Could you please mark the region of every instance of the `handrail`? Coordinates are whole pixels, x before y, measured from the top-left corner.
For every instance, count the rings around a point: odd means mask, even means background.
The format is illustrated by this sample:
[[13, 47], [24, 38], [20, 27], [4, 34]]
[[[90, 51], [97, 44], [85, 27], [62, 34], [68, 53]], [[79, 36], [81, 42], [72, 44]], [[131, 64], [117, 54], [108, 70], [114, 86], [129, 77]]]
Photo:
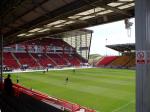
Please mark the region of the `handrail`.
[[86, 112], [96, 112], [96, 111], [82, 106], [78, 104], [72, 103], [65, 100], [60, 99], [52, 97], [49, 96], [38, 91], [37, 91], [30, 89], [29, 89], [18, 84], [13, 84], [13, 87], [16, 95], [18, 95], [22, 93], [23, 93], [35, 98], [36, 99], [41, 101], [51, 103], [49, 104], [54, 104], [60, 106], [66, 110], [70, 111], [71, 112], [75, 112], [81, 110], [79, 109], [84, 109], [85, 111]]

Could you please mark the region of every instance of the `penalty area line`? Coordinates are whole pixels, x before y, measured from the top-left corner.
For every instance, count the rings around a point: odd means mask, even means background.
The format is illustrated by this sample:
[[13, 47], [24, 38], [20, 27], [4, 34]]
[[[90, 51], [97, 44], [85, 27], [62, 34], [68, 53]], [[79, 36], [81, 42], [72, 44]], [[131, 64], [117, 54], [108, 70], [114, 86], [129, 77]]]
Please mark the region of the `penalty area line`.
[[113, 110], [112, 112], [118, 112], [132, 103], [133, 103], [133, 100], [132, 100], [126, 104], [121, 106], [118, 108]]

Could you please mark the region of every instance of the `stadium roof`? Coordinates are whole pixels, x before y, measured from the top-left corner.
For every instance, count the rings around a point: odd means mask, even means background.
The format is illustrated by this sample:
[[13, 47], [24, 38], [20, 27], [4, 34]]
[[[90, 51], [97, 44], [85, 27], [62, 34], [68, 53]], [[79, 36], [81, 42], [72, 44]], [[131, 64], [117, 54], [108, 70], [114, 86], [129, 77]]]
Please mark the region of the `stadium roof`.
[[135, 6], [134, 0], [1, 0], [0, 3], [0, 28], [1, 32], [4, 36], [4, 44], [9, 44], [31, 39], [42, 37], [68, 31], [87, 27], [106, 23], [121, 20], [126, 18], [130, 18], [134, 16], [134, 4]]
[[135, 44], [133, 43], [129, 43], [131, 44], [124, 44], [110, 45], [106, 45], [106, 47], [107, 47], [114, 50], [121, 52], [124, 52], [135, 51]]

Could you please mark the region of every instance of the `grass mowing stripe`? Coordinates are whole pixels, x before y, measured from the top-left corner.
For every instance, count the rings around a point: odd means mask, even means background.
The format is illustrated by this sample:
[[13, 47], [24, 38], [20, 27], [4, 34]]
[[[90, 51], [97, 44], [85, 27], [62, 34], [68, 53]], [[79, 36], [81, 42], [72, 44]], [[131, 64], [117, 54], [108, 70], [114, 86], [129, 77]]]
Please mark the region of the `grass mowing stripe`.
[[[135, 80], [124, 80], [113, 78], [110, 77], [106, 75], [105, 77], [98, 76], [100, 77], [98, 78], [94, 76], [90, 77], [92, 76], [88, 76], [87, 73], [85, 77], [83, 74], [78, 75], [77, 73], [75, 74], [67, 75], [65, 75], [69, 77], [70, 75], [72, 79], [72, 77], [84, 80], [88, 80], [91, 81], [92, 80], [96, 82], [97, 80], [98, 82], [101, 81], [109, 83], [110, 81], [110, 84], [113, 80], [113, 83], [124, 85], [131, 85], [131, 86], [133, 85], [129, 83], [133, 83], [131, 82]], [[61, 77], [65, 78], [65, 77], [61, 75], [60, 77], [60, 74], [53, 74], [53, 77], [57, 77], [55, 78]], [[102, 79], [104, 80], [101, 80]]]
[[[77, 73], [79, 72], [73, 73], [71, 71], [69, 72], [64, 73], [67, 75], [65, 76], [69, 76], [69, 74], [80, 77], [83, 77], [83, 79], [85, 74], [87, 79], [89, 77], [90, 78], [94, 77], [96, 79], [101, 78], [112, 79], [110, 80], [116, 79], [114, 80], [118, 79], [116, 80], [129, 81], [134, 81], [135, 79], [132, 75], [132, 78], [130, 78], [127, 76], [123, 75], [117, 76], [118, 75], [114, 75], [110, 74], [112, 75], [104, 73], [102, 74], [103, 73], [99, 74], [90, 74], [90, 72], [83, 72], [79, 73], [81, 72]], [[59, 72], [61, 71], [54, 73], [52, 74], [57, 76], [57, 74], [61, 73]]]
[[[79, 80], [79, 82], [81, 78], [82, 81], [86, 81], [84, 83], [87, 81], [91, 81], [89, 83], [92, 81], [94, 81], [96, 83], [97, 82], [98, 83], [103, 82], [113, 84], [122, 85], [126, 86], [124, 85], [131, 86], [129, 85], [133, 86], [135, 85], [129, 84], [134, 82], [130, 81], [126, 81], [111, 79], [111, 80], [108, 78], [101, 78], [99, 79], [94, 77], [90, 77], [86, 76], [87, 77], [83, 76], [71, 75], [66, 75], [72, 77], [70, 78], [71, 80], [75, 78]], [[64, 80], [66, 77], [62, 75], [58, 74], [52, 74], [54, 75], [50, 74], [51, 75], [45, 75], [44, 73], [44, 77], [51, 78], [52, 75], [52, 78], [54, 78]], [[38, 76], [38, 75], [36, 76], [37, 78]], [[39, 76], [40, 78], [41, 76], [42, 75]]]
[[[111, 77], [121, 78], [125, 78], [123, 79], [129, 78], [133, 79], [135, 77], [131, 76], [134, 74], [129, 73], [129, 74], [125, 72], [118, 73], [114, 72], [116, 73], [110, 72], [107, 73], [106, 71], [104, 72], [100, 72], [94, 73], [90, 71], [86, 71], [76, 70], [76, 72], [74, 74], [78, 75], [78, 73], [81, 74], [85, 75], [84, 74], [91, 76], [95, 76], [93, 77], [97, 76], [95, 77], [104, 76], [111, 76], [109, 77], [113, 76]], [[73, 72], [74, 71], [70, 71], [66, 72], [67, 71], [63, 72], [65, 71], [59, 71], [54, 73], [59, 73], [59, 72], [72, 74]], [[120, 72], [119, 70], [118, 72]], [[118, 75], [117, 76], [117, 74], [118, 74]], [[121, 74], [123, 75], [120, 75]]]
[[[13, 74], [13, 78], [15, 82], [18, 74], [20, 82], [20, 83], [26, 86], [27, 87], [39, 90], [48, 94], [51, 96], [53, 96], [71, 101], [88, 107], [93, 108], [101, 112], [111, 112], [121, 106], [128, 103], [131, 100], [135, 97], [135, 72], [130, 70], [126, 70], [106, 69], [101, 69], [95, 68], [93, 69], [78, 69], [74, 74], [72, 70], [58, 71], [48, 71], [50, 72], [44, 74], [41, 72], [29, 73], [25, 73]], [[127, 106], [127, 107], [120, 110], [122, 112], [135, 112], [135, 101], [133, 101], [133, 103]], [[69, 84], [65, 85], [65, 78], [69, 76]]]
[[[117, 90], [117, 89], [121, 91], [126, 92], [131, 90], [131, 87], [130, 87], [126, 85], [121, 85], [125, 83], [118, 83], [118, 81], [114, 80], [116, 81], [107, 80], [109, 81], [103, 80], [105, 79], [97, 80], [99, 79], [95, 80], [97, 79], [90, 80], [93, 78], [89, 79], [91, 78], [87, 78], [85, 77], [81, 79], [80, 77], [74, 76], [72, 75], [70, 80], [72, 80], [68, 82], [71, 82], [80, 84], [82, 82], [84, 83], [81, 85], [86, 85], [84, 86], [89, 85], [96, 87], [98, 87], [98, 85], [101, 85], [101, 87], [106, 88], [110, 89], [109, 88], [111, 89], [109, 90], [114, 89], [112, 90]], [[55, 79], [54, 78], [60, 81], [57, 82], [57, 83], [62, 82], [61, 84], [65, 83], [64, 79], [62, 79], [59, 77], [60, 78], [53, 76], [53, 78], [50, 74], [50, 76], [48, 75], [44, 75], [46, 78], [47, 76], [48, 81], [49, 80], [51, 79], [48, 79], [49, 78]], [[43, 79], [40, 75], [40, 80], [45, 80], [45, 78], [43, 77]], [[112, 82], [111, 83], [107, 83], [109, 82], [107, 81]], [[25, 75], [25, 77], [29, 77], [27, 76]], [[39, 78], [37, 77], [39, 76], [35, 77], [35, 78]], [[98, 80], [99, 82], [96, 81]], [[115, 83], [117, 82], [117, 84]]]
[[[122, 91], [110, 88], [108, 88], [97, 86], [85, 85], [78, 83], [74, 83], [70, 82], [66, 85], [65, 86], [65, 82], [61, 80], [58, 80], [54, 79], [51, 81], [48, 80], [50, 79], [45, 80], [44, 82], [42, 81], [43, 77], [40, 78], [40, 79], [36, 77], [33, 79], [29, 79], [29, 80], [34, 82], [38, 82], [43, 83], [41, 82], [45, 83], [50, 86], [50, 85], [53, 86], [59, 86], [65, 89], [66, 88], [73, 90], [80, 91], [80, 92], [84, 92], [96, 95], [101, 94], [104, 96], [105, 96], [105, 93], [108, 93], [107, 96], [113, 97], [117, 99], [124, 99], [124, 97], [126, 97], [130, 95], [132, 93], [130, 93], [126, 91]], [[116, 94], [119, 94], [117, 97]]]

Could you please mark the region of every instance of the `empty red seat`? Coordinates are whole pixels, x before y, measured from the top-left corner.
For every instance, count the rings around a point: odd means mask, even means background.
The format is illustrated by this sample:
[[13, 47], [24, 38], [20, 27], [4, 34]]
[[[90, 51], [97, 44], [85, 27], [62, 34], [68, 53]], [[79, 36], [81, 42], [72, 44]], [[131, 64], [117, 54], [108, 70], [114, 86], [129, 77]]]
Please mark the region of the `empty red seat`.
[[117, 56], [106, 56], [102, 58], [97, 64], [97, 66], [105, 66], [109, 64], [116, 59], [117, 59]]
[[6, 65], [6, 66], [11, 68], [14, 69], [19, 68], [19, 66], [17, 62], [14, 58], [10, 52], [5, 52], [3, 55], [4, 59], [3, 60], [4, 65]]

